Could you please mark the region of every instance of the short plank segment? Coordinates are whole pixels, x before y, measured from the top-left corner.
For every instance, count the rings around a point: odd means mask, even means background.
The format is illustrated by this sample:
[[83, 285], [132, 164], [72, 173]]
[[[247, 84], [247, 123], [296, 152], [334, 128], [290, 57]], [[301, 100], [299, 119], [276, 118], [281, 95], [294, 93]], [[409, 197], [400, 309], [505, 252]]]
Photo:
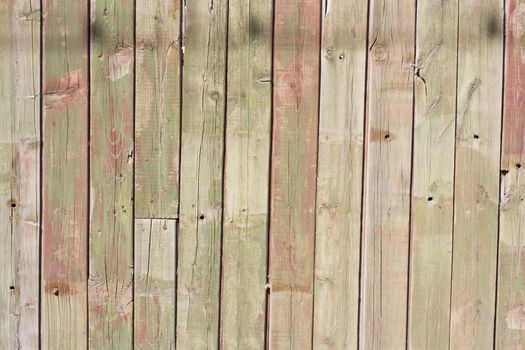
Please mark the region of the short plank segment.
[[452, 255], [455, 129], [457, 42], [458, 29], [457, 22], [458, 0], [437, 2], [430, 0], [420, 0], [417, 4], [417, 21], [414, 140], [412, 203], [412, 230], [409, 313], [409, 337], [408, 341], [410, 349], [447, 349], [449, 338], [450, 298]]
[[269, 169], [272, 95], [271, 85], [272, 53], [272, 0], [237, 0], [229, 2], [228, 75], [228, 88], [225, 174], [224, 185], [223, 268], [221, 302], [221, 347], [225, 349], [264, 349], [265, 339], [267, 264]]
[[361, 219], [361, 206], [365, 101], [367, 40], [367, 0], [334, 0], [325, 3], [322, 32], [320, 116], [317, 192], [317, 216], [315, 264], [314, 341], [314, 349], [357, 349], [358, 330], [359, 274]]
[[136, 57], [137, 61], [136, 72], [136, 119], [135, 198], [135, 214], [137, 218], [176, 218], [178, 213], [179, 149], [180, 95], [180, 0], [137, 0], [136, 5]]
[[158, 349], [175, 350], [175, 300], [176, 220], [156, 219], [135, 219], [135, 289], [134, 348], [140, 350], [154, 350]]
[[219, 341], [219, 302], [222, 217], [222, 196], [225, 104], [227, 9], [227, 0], [215, 0], [211, 1], [187, 1], [184, 9], [185, 51], [183, 71], [183, 103], [181, 133], [182, 140], [181, 159], [180, 208], [180, 230], [178, 238], [177, 328], [177, 348], [181, 350], [210, 348], [217, 349]]
[[13, 349], [38, 349], [39, 333], [39, 281], [40, 162], [40, 2], [32, 0], [7, 0], [0, 3], [0, 10], [2, 41], [0, 48], [0, 138], [0, 307], [2, 311], [0, 318], [0, 348], [8, 350]]
[[317, 155], [320, 34], [321, 2], [316, 0], [277, 0], [275, 4], [274, 43], [274, 91], [271, 187], [270, 240], [270, 261], [269, 339], [269, 348], [274, 349], [307, 349], [312, 347], [313, 278], [314, 256], [316, 177]]
[[496, 349], [517, 349], [525, 347], [525, 263], [522, 259], [525, 253], [525, 213], [524, 209], [525, 189], [525, 181], [522, 168], [525, 164], [525, 88], [523, 81], [525, 74], [525, 38], [522, 29], [525, 24], [525, 0], [508, 0], [506, 4], [506, 31], [505, 76], [502, 153], [501, 168], [501, 176], [499, 264], [497, 294]]
[[495, 304], [499, 185], [503, 50], [503, 0], [476, 0], [467, 2], [459, 1], [458, 68], [458, 84], [455, 191], [455, 217], [453, 254], [450, 349], [491, 349], [493, 345], [493, 337]]
[[372, 0], [370, 4], [369, 45], [369, 58], [365, 171], [365, 188], [362, 259], [360, 346], [364, 349], [404, 349], [406, 344], [407, 295], [409, 242], [412, 120], [413, 116], [413, 79], [415, 19], [415, 0], [396, 1], [384, 0]]
[[90, 183], [91, 187], [90, 237], [89, 316], [89, 349], [131, 349], [132, 341], [132, 310], [133, 202], [133, 131], [134, 127], [133, 84], [134, 50], [133, 46], [134, 4], [133, 0], [114, 1], [92, 0], [91, 7], [91, 139]]
[[44, 30], [43, 37], [43, 77], [44, 81], [43, 122], [43, 206], [42, 315], [42, 348], [47, 349], [86, 349], [87, 343], [87, 276], [88, 178], [88, 33], [88, 0], [44, 0], [43, 5]]

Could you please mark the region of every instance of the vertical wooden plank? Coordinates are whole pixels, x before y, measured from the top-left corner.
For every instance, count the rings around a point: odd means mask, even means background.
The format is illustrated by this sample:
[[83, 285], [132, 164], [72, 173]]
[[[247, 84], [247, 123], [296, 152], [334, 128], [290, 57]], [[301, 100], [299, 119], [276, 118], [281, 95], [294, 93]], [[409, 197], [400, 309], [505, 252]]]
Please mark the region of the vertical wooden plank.
[[178, 213], [179, 147], [180, 99], [180, 0], [137, 0], [136, 23], [137, 60], [136, 73], [136, 116], [135, 215], [139, 218], [176, 218]]
[[525, 320], [523, 316], [525, 301], [525, 264], [523, 260], [525, 243], [524, 226], [525, 219], [524, 202], [525, 185], [522, 168], [525, 163], [525, 88], [523, 81], [525, 74], [525, 33], [523, 29], [525, 24], [525, 0], [508, 0], [506, 4], [506, 12], [505, 78], [504, 97], [503, 130], [501, 169], [499, 253], [499, 270], [497, 291], [496, 348], [501, 349], [517, 349], [525, 347]]
[[287, 0], [277, 0], [275, 4], [274, 43], [274, 86], [272, 166], [271, 177], [270, 257], [269, 346], [276, 349], [287, 348], [307, 349], [312, 346], [313, 283], [317, 149], [319, 80], [320, 30], [321, 2], [314, 0], [295, 1]]
[[465, 348], [488, 349], [493, 347], [498, 219], [501, 115], [502, 95], [503, 39], [503, 0], [477, 1], [459, 2], [458, 73], [458, 94], [457, 117], [455, 190], [455, 224], [454, 229], [450, 345], [451, 349]]
[[175, 280], [176, 226], [176, 220], [156, 219], [135, 219], [135, 300], [134, 304], [135, 310], [134, 332], [135, 338], [134, 345], [136, 349], [175, 349]]
[[39, 309], [39, 279], [40, 163], [40, 2], [32, 0], [9, 0], [0, 2], [2, 43], [0, 47], [0, 146], [0, 243], [1, 248], [0, 257], [0, 309], [4, 311], [0, 317], [0, 349], [38, 349], [39, 323], [38, 317]]
[[457, 20], [458, 0], [438, 2], [427, 0], [419, 0], [417, 10], [416, 60], [413, 173], [411, 227], [412, 232], [410, 278], [409, 321], [409, 349], [448, 349], [449, 334], [453, 219], [456, 86], [457, 40], [458, 31]]
[[133, 99], [134, 71], [134, 0], [114, 1], [91, 0], [91, 104], [90, 219], [89, 331], [89, 349], [130, 349], [132, 344], [132, 303], [133, 225], [133, 147], [134, 111]]
[[272, 93], [271, 86], [272, 52], [272, 1], [235, 0], [229, 2], [228, 59], [228, 85], [225, 174], [224, 185], [223, 267], [221, 302], [221, 347], [227, 349], [264, 349], [265, 340], [268, 218], [269, 167]]
[[181, 155], [180, 230], [178, 240], [177, 324], [177, 348], [182, 350], [186, 349], [217, 348], [219, 340], [219, 304], [222, 209], [223, 146], [225, 109], [225, 81], [227, 29], [227, 0], [215, 0], [211, 1], [187, 1], [183, 12], [185, 49], [183, 72], [183, 103], [181, 132], [182, 142]]
[[43, 37], [43, 78], [44, 82], [43, 121], [43, 199], [42, 315], [42, 348], [47, 349], [85, 349], [87, 345], [87, 263], [88, 189], [88, 93], [87, 85], [88, 73], [88, 6], [87, 0], [44, 0], [43, 5], [44, 30]]
[[364, 0], [334, 0], [325, 3], [322, 22], [321, 81], [317, 201], [314, 322], [314, 349], [357, 349], [358, 337], [359, 280], [362, 184], [364, 113], [367, 46], [367, 10], [368, 2]]
[[364, 213], [363, 232], [360, 345], [364, 349], [376, 349], [380, 348], [399, 349], [406, 347], [407, 287], [408, 271], [412, 126], [413, 108], [413, 76], [415, 20], [415, 0], [374, 0], [370, 3], [369, 46], [369, 58], [365, 171]]

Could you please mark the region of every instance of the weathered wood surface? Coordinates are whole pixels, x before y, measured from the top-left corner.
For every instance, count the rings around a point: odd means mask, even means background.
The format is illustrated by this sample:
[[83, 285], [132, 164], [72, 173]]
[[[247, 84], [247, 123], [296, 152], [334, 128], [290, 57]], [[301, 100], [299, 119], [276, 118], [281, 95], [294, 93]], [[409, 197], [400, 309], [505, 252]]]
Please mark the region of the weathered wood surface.
[[464, 348], [492, 349], [495, 312], [496, 271], [498, 228], [498, 213], [502, 95], [503, 43], [503, 1], [499, 0], [459, 2], [458, 68], [456, 136], [455, 209], [451, 306], [450, 345], [451, 349]]
[[28, 0], [10, 0], [0, 2], [0, 30], [3, 40], [0, 46], [0, 133], [0, 309], [3, 310], [0, 317], [0, 349], [37, 349], [39, 340], [39, 255], [40, 233], [40, 30], [40, 2]]
[[525, 346], [522, 210], [525, 132], [524, 93], [525, 0], [199, 0], [0, 0], [0, 304], [0, 349], [291, 349], [517, 349]]
[[92, 0], [91, 5], [91, 78], [90, 93], [91, 110], [90, 189], [89, 302], [89, 349], [131, 349], [132, 345], [133, 280], [132, 276], [133, 262], [133, 216], [134, 106], [134, 2], [130, 0], [110, 2], [99, 0]]
[[229, 2], [228, 59], [228, 87], [227, 91], [226, 140], [224, 191], [224, 209], [221, 308], [221, 347], [225, 349], [265, 349], [265, 343], [268, 224], [268, 208], [272, 89], [272, 1], [235, 0]]
[[524, 315], [525, 295], [525, 266], [523, 260], [525, 242], [524, 227], [525, 214], [523, 204], [525, 197], [525, 185], [522, 166], [525, 165], [525, 138], [525, 87], [522, 82], [525, 75], [524, 47], [525, 43], [524, 31], [525, 19], [525, 1], [517, 0], [506, 1], [506, 15], [505, 76], [502, 146], [500, 204], [499, 261], [499, 268], [497, 292], [496, 349], [518, 349], [525, 346], [525, 319]]
[[135, 271], [134, 332], [134, 348], [139, 349], [175, 349], [175, 279], [176, 265], [172, 262], [176, 261], [176, 220], [158, 219], [135, 219]]
[[411, 238], [409, 318], [408, 341], [410, 349], [447, 349], [449, 344], [450, 297], [452, 258], [454, 175], [456, 96], [457, 26], [457, 13], [458, 1], [439, 2], [422, 0], [417, 3], [417, 11], [415, 79], [413, 170], [411, 224]]
[[290, 0], [279, 0], [275, 2], [274, 41], [274, 53], [273, 128], [270, 210], [269, 279], [270, 286], [268, 324], [269, 347], [277, 349], [286, 348], [306, 349], [312, 346], [313, 285], [315, 229], [315, 213], [318, 118], [320, 30], [321, 2], [314, 0], [294, 1]]
[[180, 0], [137, 0], [136, 23], [136, 92], [135, 96], [136, 104], [135, 116], [136, 120], [135, 192], [135, 217], [140, 218], [176, 218], [178, 214], [179, 175], [180, 77], [180, 43], [181, 39], [180, 26]]
[[41, 316], [42, 348], [47, 349], [85, 349], [87, 345], [87, 294], [88, 203], [88, 81], [89, 77], [88, 54], [88, 0], [44, 0], [43, 5], [43, 101], [42, 204], [43, 215], [42, 230], [42, 251]]
[[357, 349], [358, 333], [359, 285], [363, 151], [364, 132], [367, 42], [367, 0], [335, 0], [324, 3], [322, 25], [319, 146], [317, 188], [317, 207], [315, 264], [314, 323], [314, 348]]
[[366, 151], [365, 157], [362, 260], [360, 346], [367, 349], [377, 349], [381, 348], [398, 349], [405, 348], [407, 310], [410, 200], [413, 105], [415, 0], [405, 0], [398, 2], [387, 0], [371, 0], [370, 7], [367, 110]]
[[187, 349], [217, 348], [219, 343], [219, 320], [222, 224], [222, 202], [225, 104], [227, 24], [227, 0], [215, 0], [213, 1], [193, 1], [185, 3], [183, 23], [185, 53], [184, 57], [182, 94], [183, 100], [181, 131], [180, 228], [178, 235], [177, 308], [177, 348], [182, 350]]

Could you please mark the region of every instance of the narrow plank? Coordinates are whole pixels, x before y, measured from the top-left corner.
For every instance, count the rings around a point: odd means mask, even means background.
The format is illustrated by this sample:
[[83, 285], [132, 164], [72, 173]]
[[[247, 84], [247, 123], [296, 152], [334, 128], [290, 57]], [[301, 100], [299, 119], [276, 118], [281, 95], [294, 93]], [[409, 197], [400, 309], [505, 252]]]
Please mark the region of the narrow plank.
[[437, 2], [429, 0], [420, 0], [417, 4], [417, 22], [414, 139], [411, 227], [412, 235], [411, 252], [408, 344], [410, 349], [448, 349], [449, 334], [453, 220], [455, 128], [456, 91], [457, 37], [458, 33], [457, 16], [458, 1]]
[[176, 218], [178, 211], [179, 152], [180, 96], [180, 0], [137, 0], [136, 5], [136, 40], [137, 44], [136, 55], [136, 106], [135, 208], [135, 215], [139, 218]]
[[0, 317], [0, 349], [37, 349], [39, 332], [39, 281], [40, 162], [40, 2], [29, 0], [9, 0], [0, 3], [0, 16], [3, 20], [0, 26], [3, 40], [0, 49], [0, 113], [0, 225], [0, 245], [2, 249], [0, 256], [0, 309], [4, 311]]
[[87, 272], [88, 180], [88, 91], [87, 87], [88, 71], [88, 0], [44, 0], [43, 5], [43, 78], [44, 82], [43, 119], [43, 188], [42, 199], [43, 203], [42, 312], [42, 348], [47, 349], [87, 349]]
[[224, 137], [227, 26], [227, 0], [215, 0], [210, 2], [206, 1], [194, 1], [186, 3], [183, 14], [185, 49], [183, 72], [183, 104], [181, 128], [181, 141], [180, 228], [178, 240], [177, 323], [177, 348], [183, 350], [188, 349], [217, 348], [219, 341], [219, 301], [222, 222], [222, 196]]
[[312, 347], [313, 277], [314, 262], [315, 210], [318, 120], [320, 29], [321, 2], [313, 0], [296, 1], [278, 0], [275, 4], [274, 43], [274, 90], [271, 186], [270, 239], [270, 257], [269, 346], [276, 349], [287, 348], [307, 349]]
[[271, 83], [272, 57], [272, 1], [237, 0], [229, 2], [227, 119], [224, 191], [224, 210], [221, 309], [221, 347], [227, 349], [264, 349], [265, 338], [267, 262], [269, 168], [272, 94]]
[[154, 219], [135, 219], [135, 289], [134, 348], [139, 349], [175, 349], [175, 291], [176, 231], [176, 220]]
[[364, 211], [362, 255], [360, 346], [365, 349], [376, 349], [380, 348], [397, 349], [406, 348], [407, 295], [410, 201], [413, 80], [415, 17], [415, 1], [372, 0], [370, 4], [369, 45], [369, 58], [365, 171]]
[[455, 216], [453, 253], [450, 348], [455, 349], [462, 348], [488, 349], [493, 347], [493, 337], [495, 305], [499, 184], [503, 53], [503, 0], [477, 0], [467, 2], [459, 1], [458, 72], [458, 88], [456, 148], [455, 199]]
[[523, 202], [525, 191], [525, 183], [522, 166], [525, 162], [525, 122], [525, 88], [523, 81], [525, 70], [524, 50], [525, 46], [524, 33], [522, 29], [525, 24], [525, 0], [508, 0], [506, 4], [506, 17], [505, 76], [502, 149], [500, 203], [499, 264], [497, 294], [496, 349], [517, 349], [525, 347], [525, 321], [524, 317], [525, 293], [525, 264], [522, 259], [525, 253], [524, 225], [525, 217]]
[[359, 281], [363, 153], [366, 72], [368, 0], [334, 0], [325, 3], [322, 22], [321, 81], [317, 199], [314, 312], [314, 349], [357, 349], [358, 331]]
[[133, 232], [133, 151], [134, 107], [133, 103], [134, 67], [134, 8], [132, 0], [110, 2], [99, 0], [92, 0], [91, 7], [91, 143], [90, 166], [90, 237], [89, 316], [89, 349], [130, 349], [132, 345], [132, 296]]

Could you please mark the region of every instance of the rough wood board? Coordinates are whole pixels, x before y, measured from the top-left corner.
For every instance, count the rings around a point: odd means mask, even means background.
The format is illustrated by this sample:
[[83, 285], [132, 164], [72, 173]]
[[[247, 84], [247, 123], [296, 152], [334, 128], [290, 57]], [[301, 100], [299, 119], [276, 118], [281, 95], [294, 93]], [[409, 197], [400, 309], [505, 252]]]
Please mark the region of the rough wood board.
[[367, 349], [387, 348], [392, 349], [406, 348], [406, 334], [410, 199], [412, 122], [413, 116], [413, 100], [415, 1], [372, 0], [370, 4], [368, 93], [367, 98], [367, 128], [365, 166], [364, 216], [363, 223], [360, 340], [360, 347]]
[[364, 0], [336, 0], [325, 3], [322, 31], [319, 144], [317, 187], [317, 209], [316, 232], [314, 314], [314, 348], [325, 349], [357, 349], [358, 339], [359, 280], [362, 186], [364, 116], [365, 112], [367, 15], [368, 2]]
[[493, 337], [495, 305], [499, 186], [503, 50], [503, 0], [477, 1], [459, 2], [458, 75], [458, 88], [456, 148], [455, 199], [455, 225], [454, 229], [450, 345], [451, 349], [465, 348], [488, 349], [493, 347]]
[[416, 66], [413, 165], [411, 248], [409, 316], [409, 334], [408, 341], [410, 349], [447, 349], [449, 340], [450, 298], [452, 255], [455, 133], [456, 89], [457, 37], [458, 33], [457, 20], [458, 1], [437, 2], [429, 0], [420, 0], [417, 4]]
[[89, 349], [130, 349], [132, 345], [132, 318], [133, 220], [133, 140], [134, 118], [133, 91], [134, 77], [134, 37], [134, 8], [132, 0], [106, 2], [101, 0], [93, 0], [91, 4], [91, 138], [90, 179], [90, 247], [89, 306]]
[[210, 2], [206, 1], [188, 1], [184, 10], [184, 22], [185, 52], [183, 70], [183, 105], [181, 131], [182, 143], [181, 156], [180, 219], [180, 230], [178, 240], [177, 341], [177, 349], [217, 348], [219, 340], [219, 302], [222, 219], [223, 141], [224, 136], [227, 14], [227, 0], [215, 0]]
[[135, 278], [134, 349], [160, 349], [171, 350], [175, 349], [175, 300], [176, 292], [175, 288], [176, 258], [176, 220], [152, 219], [135, 219]]
[[135, 201], [135, 217], [140, 218], [176, 218], [178, 213], [179, 150], [180, 96], [180, 0], [137, 0], [136, 5], [136, 40], [137, 44], [136, 55], [136, 116]]
[[0, 2], [2, 44], [0, 51], [0, 133], [0, 245], [0, 309], [4, 311], [0, 317], [0, 349], [37, 349], [39, 338], [39, 255], [40, 233], [40, 2], [28, 0], [10, 0]]
[[318, 118], [320, 30], [321, 2], [314, 0], [295, 1], [291, 0], [277, 0], [275, 6], [274, 39], [273, 144], [272, 149], [270, 235], [270, 256], [269, 279], [270, 283], [269, 316], [269, 346], [276, 349], [287, 348], [307, 349], [312, 346], [313, 281], [314, 257], [315, 207]]
[[88, 72], [88, 1], [45, 0], [43, 4], [43, 60], [44, 99], [43, 104], [43, 188], [42, 199], [43, 203], [42, 312], [42, 348], [47, 349], [85, 349], [87, 345], [87, 270], [88, 182], [88, 92], [87, 86]]
[[519, 0], [511, 0], [506, 2], [506, 31], [505, 78], [502, 149], [500, 202], [499, 263], [497, 294], [496, 349], [518, 349], [525, 346], [525, 320], [523, 316], [525, 301], [525, 264], [523, 260], [525, 243], [523, 227], [525, 216], [524, 208], [525, 190], [525, 185], [522, 168], [525, 164], [525, 138], [525, 87], [522, 82], [525, 75], [524, 51], [525, 39], [522, 27], [525, 23], [525, 1]]
[[265, 338], [267, 264], [268, 206], [272, 89], [271, 91], [272, 39], [272, 1], [237, 0], [229, 2], [228, 73], [228, 85], [227, 118], [224, 191], [224, 213], [223, 240], [221, 311], [221, 347], [227, 349], [264, 349]]

